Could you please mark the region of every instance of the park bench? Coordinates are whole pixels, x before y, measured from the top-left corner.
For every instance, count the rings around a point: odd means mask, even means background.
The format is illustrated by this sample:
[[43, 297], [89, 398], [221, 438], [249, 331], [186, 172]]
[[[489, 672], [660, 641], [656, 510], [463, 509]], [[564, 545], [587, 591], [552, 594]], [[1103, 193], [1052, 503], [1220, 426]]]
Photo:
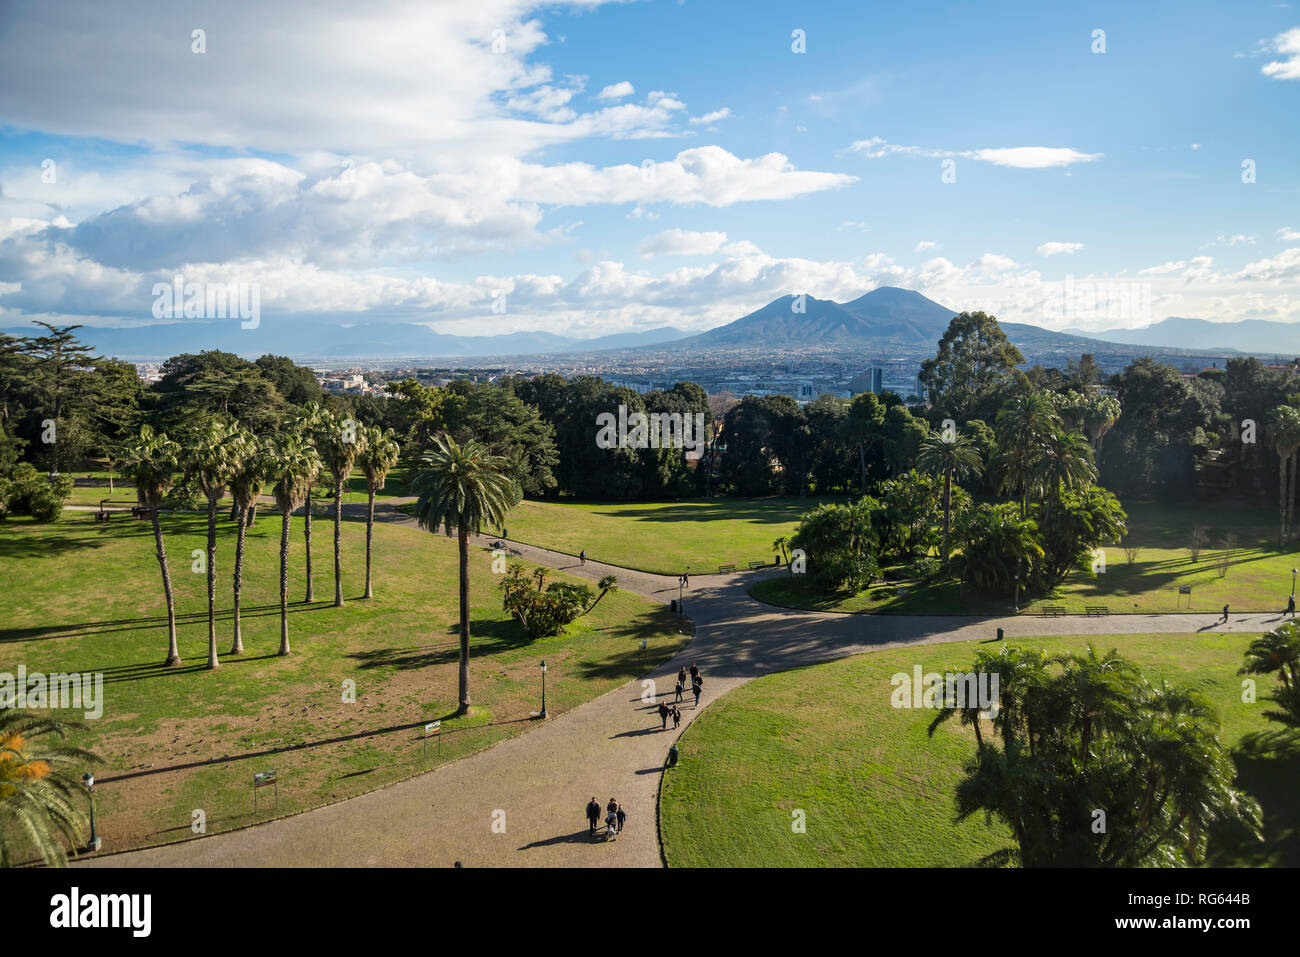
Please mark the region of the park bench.
[[110, 519], [110, 513], [107, 509], [107, 505], [110, 500], [105, 499], [100, 502], [98, 511], [94, 513], [94, 521], [97, 523], [107, 523]]
[[1087, 616], [1105, 616], [1110, 614], [1110, 610], [1108, 606], [1100, 605], [1089, 605], [1085, 607], [1085, 612]]
[[1066, 615], [1066, 610], [1064, 606], [1060, 605], [1042, 605], [1040, 612], [1043, 616], [1054, 617]]
[[722, 564], [718, 565], [718, 573], [720, 574], [736, 572], [736, 566], [733, 562], [727, 564]]
[[749, 569], [752, 570], [760, 569], [768, 566], [765, 561], [750, 561], [748, 564]]

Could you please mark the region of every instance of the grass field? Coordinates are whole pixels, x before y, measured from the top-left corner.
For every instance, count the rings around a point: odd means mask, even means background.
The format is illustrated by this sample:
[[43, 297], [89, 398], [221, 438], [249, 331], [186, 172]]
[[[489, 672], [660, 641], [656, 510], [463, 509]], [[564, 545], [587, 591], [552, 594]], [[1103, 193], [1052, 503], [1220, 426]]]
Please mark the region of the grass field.
[[778, 537], [792, 535], [801, 515], [823, 501], [814, 497], [771, 497], [746, 499], [723, 498], [650, 503], [579, 504], [524, 501], [508, 516], [509, 539], [576, 555], [584, 549], [590, 559], [654, 573], [679, 574], [688, 566], [693, 574], [713, 574], [720, 564], [733, 563], [742, 569], [751, 561], [773, 562], [772, 542]]
[[[264, 512], [248, 537], [243, 604], [244, 656], [230, 657], [234, 528], [222, 518], [218, 553], [218, 643], [224, 665], [214, 672], [205, 671], [207, 641], [205, 576], [191, 572], [191, 552], [205, 545], [206, 520], [200, 515], [172, 515], [163, 523], [176, 594], [183, 668], [162, 668], [167, 646], [165, 603], [149, 524], [126, 519], [96, 526], [87, 513], [67, 512], [58, 523], [38, 526], [19, 516], [0, 521], [0, 564], [7, 578], [0, 599], [0, 671], [97, 672], [104, 674], [104, 714], [76, 738], [106, 759], [96, 771], [99, 824], [109, 850], [189, 838], [193, 809], [205, 811], [209, 833], [269, 817], [267, 793], [253, 815], [252, 773], [277, 769], [280, 813], [294, 812], [361, 793], [480, 749], [527, 729], [540, 703], [538, 662], [548, 660], [547, 709], [559, 714], [602, 694], [673, 654], [682, 642], [677, 619], [661, 606], [625, 591], [610, 594], [564, 635], [530, 642], [502, 611], [488, 553], [476, 549], [472, 571], [471, 714], [443, 721], [441, 746], [422, 755], [422, 724], [455, 710], [457, 673], [456, 540], [387, 524], [375, 527], [375, 600], [359, 599], [364, 583], [364, 525], [348, 521], [343, 530], [345, 608], [333, 608], [332, 523], [314, 522], [313, 549], [317, 602], [305, 605], [301, 520], [294, 518], [290, 578], [292, 656], [277, 658], [279, 515]], [[345, 700], [345, 682], [355, 682], [355, 704]], [[638, 661], [638, 643], [648, 640], [645, 662]]]
[[[1300, 563], [1300, 549], [1276, 550], [1274, 516], [1265, 509], [1143, 504], [1128, 505], [1131, 542], [1140, 548], [1131, 566], [1123, 548], [1107, 547], [1105, 573], [1096, 575], [1076, 570], [1052, 596], [1021, 600], [1021, 612], [1035, 614], [1046, 604], [1063, 605], [1069, 613], [1083, 613], [1086, 605], [1107, 605], [1113, 613], [1219, 612], [1226, 602], [1234, 612], [1281, 611], [1291, 591], [1292, 568]], [[823, 594], [805, 577], [772, 578], [754, 586], [753, 596], [776, 605], [826, 611], [911, 614], [1009, 614], [1010, 599], [989, 600], [963, 591], [958, 583], [921, 584], [905, 581], [874, 587], [853, 596]], [[1195, 563], [1186, 545], [1189, 529], [1198, 522], [1207, 528], [1209, 542]], [[1221, 541], [1230, 533], [1237, 541], [1229, 557]], [[1178, 592], [1183, 584], [1192, 587], [1190, 598]]]
[[[681, 738], [681, 764], [666, 775], [661, 798], [661, 831], [669, 866], [968, 866], [1011, 841], [1002, 825], [987, 826], [981, 816], [955, 824], [953, 796], [963, 761], [974, 753], [974, 732], [949, 721], [930, 739], [926, 733], [933, 711], [891, 708], [889, 676], [921, 664], [926, 672], [969, 671], [978, 643], [953, 643], [882, 651], [756, 679], [711, 705]], [[1225, 836], [1211, 845], [1211, 863], [1223, 866], [1300, 865], [1300, 747], [1281, 757], [1250, 748], [1251, 733], [1273, 730], [1261, 714], [1269, 705], [1261, 694], [1258, 704], [1242, 704], [1237, 669], [1252, 635], [1212, 635], [1100, 636], [1092, 639], [1099, 651], [1115, 648], [1139, 664], [1146, 676], [1194, 685], [1214, 702], [1221, 715], [1221, 741], [1233, 748], [1241, 784], [1263, 807], [1265, 842], [1240, 840], [1240, 835]], [[1084, 638], [1021, 639], [1017, 644], [1060, 651], [1085, 648]], [[793, 812], [806, 815], [806, 833], [793, 833]]]

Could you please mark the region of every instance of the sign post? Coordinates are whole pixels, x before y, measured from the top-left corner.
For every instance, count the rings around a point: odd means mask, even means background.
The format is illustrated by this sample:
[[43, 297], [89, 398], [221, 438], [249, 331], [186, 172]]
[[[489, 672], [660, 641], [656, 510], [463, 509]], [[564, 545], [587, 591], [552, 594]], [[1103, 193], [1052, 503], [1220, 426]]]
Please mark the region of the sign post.
[[277, 773], [275, 769], [268, 771], [255, 773], [253, 777], [253, 784], [255, 803], [255, 813], [257, 813], [258, 807], [258, 791], [265, 786], [272, 786], [274, 797], [274, 810], [278, 811], [278, 790]]
[[1192, 593], [1192, 585], [1179, 585], [1179, 591], [1178, 606], [1181, 607], [1181, 599], [1184, 594], [1188, 597], [1188, 607], [1190, 610], [1192, 601], [1191, 597]]
[[428, 723], [424, 725], [424, 757], [427, 761], [427, 742], [428, 738], [431, 734], [437, 737], [437, 752], [440, 756], [441, 742], [441, 720]]

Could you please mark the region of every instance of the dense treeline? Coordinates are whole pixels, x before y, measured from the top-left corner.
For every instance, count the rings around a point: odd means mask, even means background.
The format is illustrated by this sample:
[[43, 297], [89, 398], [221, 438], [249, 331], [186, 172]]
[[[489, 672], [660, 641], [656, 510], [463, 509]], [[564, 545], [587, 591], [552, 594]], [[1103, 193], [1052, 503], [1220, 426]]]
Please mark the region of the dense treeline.
[[[1091, 362], [1069, 362], [1065, 368], [1023, 367], [1023, 358], [989, 315], [958, 315], [921, 374], [929, 402], [910, 406], [893, 393], [829, 396], [801, 405], [786, 396], [710, 396], [691, 382], [644, 394], [589, 376], [507, 377], [492, 383], [456, 380], [440, 388], [410, 379], [389, 384], [390, 397], [323, 394], [311, 370], [270, 354], [252, 362], [217, 350], [177, 356], [163, 364], [161, 381], [145, 386], [129, 363], [98, 357], [75, 339], [75, 328], [44, 327], [45, 333], [25, 339], [0, 338], [0, 476], [11, 475], [20, 459], [52, 473], [89, 457], [115, 462], [123, 442], [146, 424], [183, 442], [210, 416], [228, 417], [255, 433], [271, 433], [309, 403], [394, 433], [412, 458], [427, 449], [438, 433], [479, 441], [509, 462], [511, 476], [526, 496], [617, 499], [776, 494], [862, 495], [915, 469], [925, 438], [951, 420], [986, 462], [995, 450], [994, 420], [1011, 397], [1046, 395], [1068, 429], [1082, 433], [1093, 450], [1101, 484], [1124, 496], [1185, 498], [1198, 489], [1262, 501], [1295, 501], [1295, 447], [1300, 445], [1300, 377], [1244, 357], [1191, 377], [1144, 357], [1111, 377]], [[628, 415], [701, 417], [700, 447], [692, 454], [680, 447], [599, 447], [596, 417], [622, 408]], [[987, 470], [958, 481], [970, 495], [993, 494], [997, 485]], [[181, 482], [173, 496], [196, 498], [192, 483]]]

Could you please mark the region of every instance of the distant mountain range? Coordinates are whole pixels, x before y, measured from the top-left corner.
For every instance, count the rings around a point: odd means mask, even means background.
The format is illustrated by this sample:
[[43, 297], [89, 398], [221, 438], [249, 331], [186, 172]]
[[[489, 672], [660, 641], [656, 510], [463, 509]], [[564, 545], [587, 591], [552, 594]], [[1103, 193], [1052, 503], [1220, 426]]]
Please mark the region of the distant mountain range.
[[[585, 340], [546, 332], [522, 332], [493, 336], [462, 336], [440, 333], [414, 323], [317, 324], [264, 318], [257, 330], [242, 330], [238, 321], [210, 322], [198, 320], [124, 328], [84, 327], [78, 334], [102, 354], [136, 360], [161, 358], [202, 349], [220, 349], [251, 357], [270, 352], [302, 359], [351, 358], [420, 359], [582, 354], [632, 348], [672, 353], [704, 349], [722, 352], [905, 348], [911, 352], [933, 350], [957, 311], [914, 291], [895, 287], [881, 287], [846, 303], [789, 294], [729, 323], [695, 335], [669, 325], [639, 333], [617, 333]], [[1142, 329], [1115, 329], [1092, 333], [1072, 329], [1057, 333], [1029, 324], [1000, 322], [1003, 331], [1029, 358], [1090, 352], [1137, 356], [1156, 348], [1168, 353], [1229, 352], [1300, 355], [1300, 324], [1250, 320], [1234, 323], [1214, 323], [1199, 319], [1171, 318]], [[33, 329], [7, 329], [9, 335], [32, 335]]]
[[1118, 343], [1146, 346], [1174, 346], [1185, 349], [1208, 349], [1231, 350], [1247, 353], [1273, 353], [1291, 357], [1300, 356], [1300, 324], [1262, 320], [1244, 320], [1236, 322], [1212, 322], [1198, 318], [1171, 317], [1139, 329], [1112, 329], [1093, 332], [1065, 331]]
[[[438, 333], [422, 325], [410, 323], [325, 324], [309, 326], [300, 321], [278, 321], [264, 317], [256, 330], [242, 330], [238, 321], [190, 321], [117, 328], [83, 326], [76, 335], [103, 355], [132, 360], [154, 360], [213, 348], [249, 357], [270, 353], [301, 357], [412, 358], [529, 355], [599, 351], [656, 346], [691, 334], [669, 326], [636, 333], [616, 333], [586, 340], [544, 332], [522, 332], [493, 336], [462, 336]], [[35, 327], [0, 330], [12, 336], [35, 335]]]

